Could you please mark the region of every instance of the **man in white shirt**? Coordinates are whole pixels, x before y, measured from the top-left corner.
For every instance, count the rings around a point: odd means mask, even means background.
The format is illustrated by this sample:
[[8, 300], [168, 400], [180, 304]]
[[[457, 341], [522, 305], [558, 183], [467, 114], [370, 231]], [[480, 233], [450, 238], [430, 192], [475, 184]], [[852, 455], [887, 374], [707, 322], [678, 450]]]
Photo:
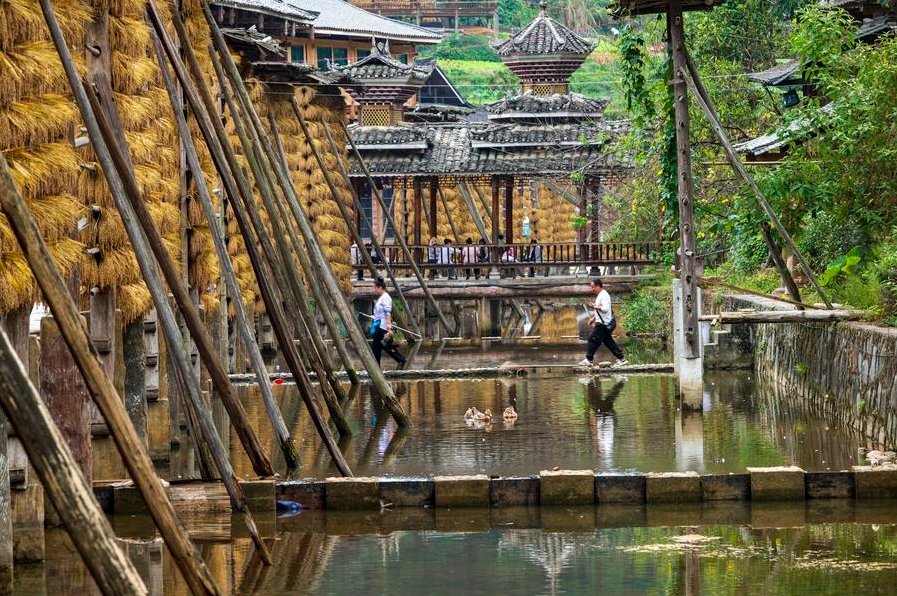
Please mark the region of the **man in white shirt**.
[[398, 363], [400, 369], [406, 364], [406, 359], [397, 349], [393, 334], [392, 323], [392, 299], [386, 290], [385, 283], [382, 277], [376, 277], [374, 284], [374, 291], [377, 298], [373, 310], [373, 320], [371, 328], [372, 340], [372, 350], [379, 365], [383, 350]]
[[590, 286], [596, 297], [593, 306], [594, 313], [589, 320], [589, 324], [593, 324], [593, 329], [588, 341], [586, 358], [579, 362], [579, 366], [591, 366], [595, 353], [602, 344], [606, 345], [617, 360], [612, 366], [617, 367], [628, 364], [622, 351], [615, 342], [612, 336], [612, 332], [617, 325], [613, 314], [610, 295], [603, 287], [603, 282], [599, 277], [590, 281]]

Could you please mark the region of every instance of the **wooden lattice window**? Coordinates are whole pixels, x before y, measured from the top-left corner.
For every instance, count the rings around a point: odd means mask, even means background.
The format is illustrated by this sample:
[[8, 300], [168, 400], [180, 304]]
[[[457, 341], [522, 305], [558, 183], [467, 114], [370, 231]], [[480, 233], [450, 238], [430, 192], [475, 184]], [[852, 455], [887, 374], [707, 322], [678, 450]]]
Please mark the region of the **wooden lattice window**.
[[364, 126], [387, 126], [391, 124], [391, 119], [390, 108], [387, 106], [364, 106], [361, 111], [361, 124]]
[[546, 84], [536, 84], [533, 88], [533, 94], [539, 96], [544, 96], [551, 95], [553, 91], [553, 86]]

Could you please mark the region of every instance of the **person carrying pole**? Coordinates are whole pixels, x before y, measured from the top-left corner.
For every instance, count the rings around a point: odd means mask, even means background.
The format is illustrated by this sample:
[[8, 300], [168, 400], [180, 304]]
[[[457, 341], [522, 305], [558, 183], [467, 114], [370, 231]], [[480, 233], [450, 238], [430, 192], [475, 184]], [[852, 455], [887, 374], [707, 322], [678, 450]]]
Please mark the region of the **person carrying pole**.
[[406, 363], [406, 359], [397, 349], [392, 327], [392, 300], [386, 289], [385, 282], [382, 277], [377, 277], [374, 283], [374, 291], [377, 297], [373, 310], [373, 321], [371, 325], [372, 343], [372, 348], [376, 361], [380, 364], [382, 351], [384, 351], [398, 363], [398, 368], [403, 368]]

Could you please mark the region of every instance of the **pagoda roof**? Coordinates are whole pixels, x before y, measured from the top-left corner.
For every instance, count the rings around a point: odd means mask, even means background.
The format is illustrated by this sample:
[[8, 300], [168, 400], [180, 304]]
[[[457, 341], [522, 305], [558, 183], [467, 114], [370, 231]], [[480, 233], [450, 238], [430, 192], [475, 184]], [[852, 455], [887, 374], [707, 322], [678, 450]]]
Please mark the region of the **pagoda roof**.
[[588, 119], [602, 118], [604, 109], [608, 106], [609, 100], [591, 98], [575, 93], [555, 94], [543, 96], [530, 94], [524, 94], [506, 98], [486, 106], [490, 120], [575, 119]]
[[[357, 145], [373, 177], [451, 176], [470, 177], [489, 175], [511, 175], [530, 178], [560, 176], [567, 177], [571, 171], [582, 171], [586, 175], [597, 175], [610, 169], [630, 166], [607, 149], [612, 142], [631, 128], [627, 121], [601, 122], [586, 124], [556, 125], [490, 124], [422, 124], [385, 127], [350, 127], [350, 134]], [[355, 163], [351, 175], [355, 177], [364, 176], [361, 168]]]
[[410, 64], [406, 64], [392, 58], [387, 49], [380, 50], [375, 44], [370, 54], [359, 61], [341, 66], [331, 67], [361, 82], [375, 81], [379, 83], [392, 82], [396, 84], [417, 84], [422, 85], [431, 75], [435, 66], [435, 61], [414, 62]]
[[591, 53], [595, 46], [570, 29], [548, 17], [543, 3], [541, 12], [531, 24], [508, 39], [494, 44], [493, 48], [502, 59], [531, 56], [535, 57], [556, 54], [570, 54], [584, 57]]

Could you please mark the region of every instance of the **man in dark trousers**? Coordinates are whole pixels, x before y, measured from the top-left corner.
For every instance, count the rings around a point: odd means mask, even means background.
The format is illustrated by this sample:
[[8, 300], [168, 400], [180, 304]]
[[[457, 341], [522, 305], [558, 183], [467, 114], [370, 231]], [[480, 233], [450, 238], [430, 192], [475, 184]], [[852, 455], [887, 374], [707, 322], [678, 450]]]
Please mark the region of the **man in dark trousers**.
[[374, 284], [374, 291], [377, 297], [373, 310], [373, 321], [371, 329], [372, 339], [372, 350], [379, 365], [383, 350], [398, 363], [401, 369], [406, 363], [406, 358], [399, 353], [393, 336], [392, 319], [392, 299], [386, 290], [385, 283], [382, 277], [376, 277]]
[[593, 325], [593, 329], [588, 341], [586, 357], [577, 364], [581, 366], [591, 366], [595, 353], [602, 344], [606, 345], [617, 360], [611, 366], [616, 367], [628, 364], [622, 351], [612, 337], [612, 333], [616, 326], [616, 322], [613, 314], [610, 295], [603, 287], [603, 281], [599, 278], [595, 278], [590, 282], [590, 286], [596, 297], [592, 306], [593, 313], [589, 320], [589, 324]]

